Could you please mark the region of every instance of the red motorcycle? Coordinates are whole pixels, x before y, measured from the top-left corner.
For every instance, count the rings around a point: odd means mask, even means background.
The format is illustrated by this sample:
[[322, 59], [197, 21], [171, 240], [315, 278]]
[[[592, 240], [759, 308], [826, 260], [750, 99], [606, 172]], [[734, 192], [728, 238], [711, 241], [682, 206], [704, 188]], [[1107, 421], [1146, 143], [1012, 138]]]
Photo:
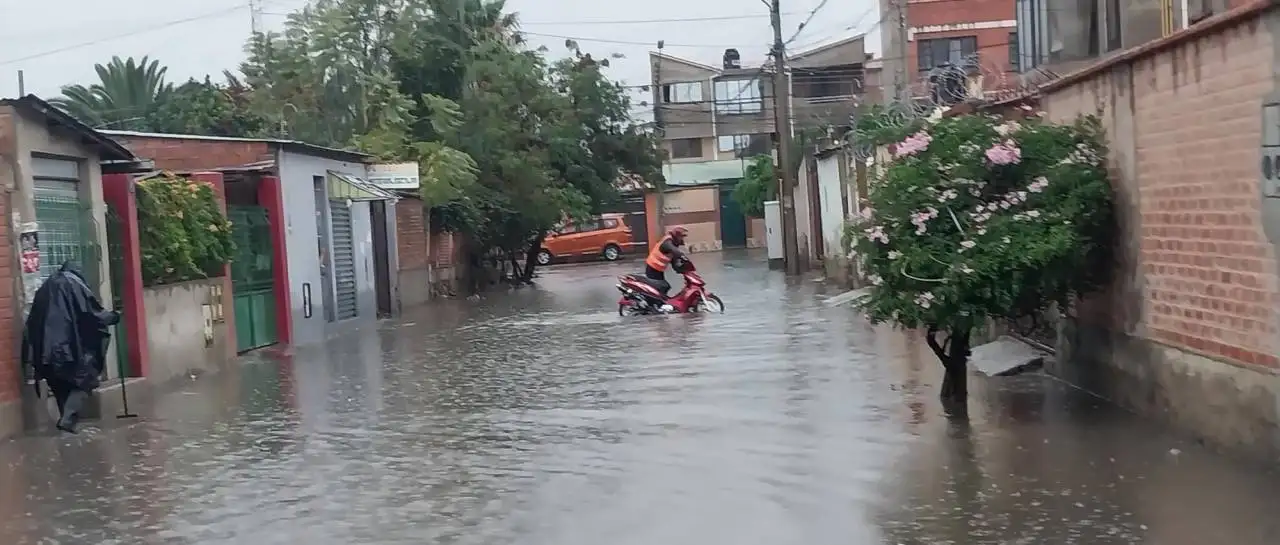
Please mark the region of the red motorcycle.
[[690, 260], [682, 258], [678, 258], [672, 262], [672, 269], [682, 275], [685, 283], [684, 287], [673, 296], [664, 297], [661, 282], [650, 279], [642, 274], [632, 274], [620, 276], [616, 286], [622, 295], [618, 302], [618, 311], [621, 316], [653, 314], [667, 314], [691, 312], [724, 312], [725, 307], [721, 299], [707, 290], [705, 283]]

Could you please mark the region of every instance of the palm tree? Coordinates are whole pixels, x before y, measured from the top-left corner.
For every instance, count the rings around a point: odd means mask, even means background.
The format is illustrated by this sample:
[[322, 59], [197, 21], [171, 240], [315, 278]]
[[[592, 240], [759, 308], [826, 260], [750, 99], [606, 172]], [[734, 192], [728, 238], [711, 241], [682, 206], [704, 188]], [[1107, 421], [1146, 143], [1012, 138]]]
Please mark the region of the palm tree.
[[95, 128], [125, 129], [141, 127], [145, 124], [145, 118], [159, 106], [173, 87], [164, 81], [167, 69], [156, 60], [113, 57], [107, 65], [96, 64], [95, 68], [100, 82], [87, 86], [77, 84], [63, 87], [61, 97], [53, 99], [51, 103], [83, 122]]

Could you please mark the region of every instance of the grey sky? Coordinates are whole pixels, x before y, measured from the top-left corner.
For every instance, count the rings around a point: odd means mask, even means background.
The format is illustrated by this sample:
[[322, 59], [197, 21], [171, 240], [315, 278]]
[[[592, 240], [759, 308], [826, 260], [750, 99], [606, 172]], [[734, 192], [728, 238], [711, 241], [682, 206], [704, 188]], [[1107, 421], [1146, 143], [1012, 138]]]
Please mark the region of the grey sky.
[[[40, 1], [0, 0], [0, 97], [17, 95], [17, 70], [25, 70], [27, 92], [54, 97], [62, 85], [97, 81], [92, 65], [109, 60], [112, 55], [141, 57], [148, 54], [168, 67], [171, 82], [213, 73], [216, 80], [223, 69], [235, 69], [243, 56], [242, 45], [252, 29], [248, 0], [207, 0], [184, 2], [169, 0], [46, 0]], [[647, 53], [659, 38], [667, 42], [667, 53], [715, 65], [726, 47], [736, 47], [741, 52], [744, 66], [762, 63], [771, 37], [767, 7], [759, 0], [647, 0], [640, 2], [613, 2], [597, 0], [508, 0], [508, 9], [518, 12], [527, 33], [576, 37], [584, 50], [598, 54], [621, 53], [626, 58], [613, 61], [612, 76], [632, 85], [643, 85], [648, 81]], [[859, 31], [873, 31], [878, 19], [873, 0], [830, 0], [789, 47], [793, 49], [805, 49], [847, 37]], [[265, 27], [275, 30], [283, 25], [284, 15], [305, 5], [306, 0], [262, 0]], [[821, 0], [784, 0], [784, 37], [789, 37]], [[594, 22], [718, 17], [757, 16], [734, 20], [599, 24]], [[533, 45], [545, 45], [557, 56], [563, 49], [564, 38], [530, 34]], [[879, 39], [876, 32], [867, 43], [869, 51], [878, 51]]]

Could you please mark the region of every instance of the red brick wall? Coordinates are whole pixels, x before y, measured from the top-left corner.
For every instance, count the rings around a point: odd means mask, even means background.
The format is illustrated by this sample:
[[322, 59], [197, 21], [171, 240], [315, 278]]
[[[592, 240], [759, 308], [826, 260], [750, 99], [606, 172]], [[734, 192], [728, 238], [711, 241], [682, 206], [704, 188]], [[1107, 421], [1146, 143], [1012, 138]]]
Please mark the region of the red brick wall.
[[[0, 221], [0, 404], [20, 399], [20, 389], [23, 385], [18, 345], [23, 325], [17, 317], [16, 302], [14, 295], [15, 265], [16, 256], [12, 245], [9, 221]], [[11, 217], [9, 194], [5, 191], [0, 191], [0, 209], [6, 218]]]
[[1079, 81], [1064, 81], [1066, 88], [1049, 88], [1042, 103], [1051, 117], [1065, 120], [1081, 113], [1100, 113], [1107, 127], [1124, 240], [1119, 275], [1111, 294], [1081, 308], [1081, 317], [1134, 335], [1237, 364], [1280, 367], [1280, 283], [1276, 253], [1263, 230], [1259, 172], [1262, 98], [1272, 90], [1273, 40], [1268, 30], [1254, 19], [1189, 39], [1128, 62], [1129, 70], [1103, 70]]
[[[967, 36], [976, 36], [979, 60], [985, 79], [985, 86], [989, 88], [998, 87], [1005, 83], [1012, 83], [1015, 77], [1009, 62], [1009, 33], [1017, 30], [1011, 26], [1002, 28], [961, 29], [938, 32], [916, 32], [907, 46], [908, 68], [912, 78], [919, 78], [917, 48], [918, 40]], [[913, 28], [970, 23], [991, 23], [1014, 20], [1016, 16], [1014, 0], [912, 0], [907, 8], [908, 27]]]
[[453, 233], [435, 233], [432, 239], [432, 245], [431, 260], [433, 265], [437, 267], [449, 267], [454, 265], [457, 261], [457, 257], [456, 253], [458, 249], [456, 242], [457, 234]]
[[267, 142], [247, 142], [193, 139], [115, 136], [114, 138], [140, 157], [154, 160], [157, 168], [168, 170], [192, 170], [211, 169], [243, 165], [272, 158], [270, 146]]
[[397, 202], [396, 207], [398, 261], [400, 270], [414, 270], [427, 268], [429, 264], [430, 250], [424, 211], [423, 202], [417, 199], [405, 198]]

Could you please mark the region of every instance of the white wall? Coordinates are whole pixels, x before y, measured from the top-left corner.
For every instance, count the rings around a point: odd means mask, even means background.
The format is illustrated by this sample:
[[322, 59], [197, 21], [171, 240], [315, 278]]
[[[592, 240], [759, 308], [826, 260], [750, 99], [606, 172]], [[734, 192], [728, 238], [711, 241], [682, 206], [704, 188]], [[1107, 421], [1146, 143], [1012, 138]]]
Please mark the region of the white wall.
[[[324, 177], [329, 170], [362, 177], [366, 175], [363, 163], [346, 162], [282, 151], [277, 156], [284, 203], [287, 253], [294, 342], [297, 346], [323, 341], [330, 329], [325, 320], [324, 291], [333, 292], [332, 278], [328, 285], [323, 285], [320, 270], [313, 177]], [[363, 241], [371, 239], [368, 205], [364, 203], [353, 203], [353, 233], [356, 243], [357, 290], [360, 314], [356, 321], [376, 320], [375, 302], [372, 298], [372, 245], [364, 252]], [[307, 318], [303, 304], [303, 284], [310, 284], [312, 313]], [[362, 264], [361, 252], [369, 256], [369, 274], [365, 274]], [[332, 255], [332, 249], [328, 248], [328, 255]]]
[[811, 218], [810, 199], [817, 197], [809, 195], [809, 161], [802, 160], [797, 179], [797, 184], [794, 193], [795, 224], [799, 253], [802, 257], [801, 263], [811, 262], [818, 256], [814, 256], [815, 248], [811, 231]]
[[824, 257], [840, 255], [842, 226], [845, 216], [839, 165], [842, 154], [836, 153], [818, 160], [817, 170], [818, 174], [820, 217], [825, 250], [828, 255]]

